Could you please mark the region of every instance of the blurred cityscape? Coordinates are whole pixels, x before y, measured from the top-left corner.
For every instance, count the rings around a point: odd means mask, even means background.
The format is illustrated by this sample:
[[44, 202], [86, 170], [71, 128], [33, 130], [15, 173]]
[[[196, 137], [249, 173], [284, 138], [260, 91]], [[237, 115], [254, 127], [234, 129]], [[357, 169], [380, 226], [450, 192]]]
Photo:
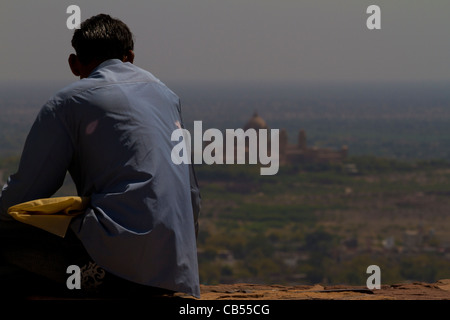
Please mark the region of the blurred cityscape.
[[[207, 284], [245, 282], [283, 284], [309, 284], [313, 283], [365, 285], [367, 266], [375, 264], [381, 267], [382, 283], [409, 281], [435, 281], [450, 276], [450, 93], [443, 84], [365, 86], [361, 85], [256, 85], [227, 87], [169, 84], [181, 98], [184, 124], [190, 130], [195, 120], [202, 120], [204, 128], [229, 128], [280, 129], [280, 171], [274, 176], [261, 176], [257, 165], [196, 165], [203, 200], [198, 243], [201, 282]], [[1, 86], [0, 105], [0, 183], [4, 184], [8, 176], [16, 169], [25, 138], [40, 107], [60, 86], [35, 86], [24, 96], [23, 89]], [[57, 195], [73, 195], [76, 189], [68, 176], [66, 182]]]

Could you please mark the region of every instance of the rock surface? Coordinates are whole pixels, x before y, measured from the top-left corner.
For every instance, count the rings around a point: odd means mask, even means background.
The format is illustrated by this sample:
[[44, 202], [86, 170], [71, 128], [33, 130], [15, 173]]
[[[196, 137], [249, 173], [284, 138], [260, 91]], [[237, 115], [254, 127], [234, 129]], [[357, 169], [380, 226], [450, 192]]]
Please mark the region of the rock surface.
[[294, 286], [270, 285], [246, 284], [201, 285], [201, 300], [314, 300], [318, 299], [323, 300], [450, 300], [450, 279], [444, 279], [433, 283], [414, 282], [390, 285], [382, 285], [380, 289], [369, 290], [365, 287], [349, 286], [342, 285], [336, 286], [324, 286], [320, 285], [308, 286], [304, 285]]
[[[370, 290], [362, 286], [349, 286], [345, 285], [325, 286], [318, 284], [309, 286], [305, 285], [288, 286], [280, 285], [267, 285], [243, 283], [235, 284], [201, 285], [201, 299], [196, 299], [189, 295], [181, 294], [175, 294], [175, 296], [160, 296], [170, 298], [180, 298], [187, 301], [191, 300], [204, 301], [247, 300], [361, 300], [450, 300], [450, 279], [443, 279], [433, 283], [417, 282], [388, 285], [382, 285], [380, 289], [376, 289]], [[61, 300], [68, 299], [67, 297], [55, 295], [32, 295], [25, 298], [28, 300]], [[125, 296], [110, 298], [93, 298], [93, 300], [128, 300], [130, 297]], [[79, 299], [84, 300], [84, 298], [73, 297], [68, 300]], [[156, 296], [150, 296], [148, 298], [153, 298]]]

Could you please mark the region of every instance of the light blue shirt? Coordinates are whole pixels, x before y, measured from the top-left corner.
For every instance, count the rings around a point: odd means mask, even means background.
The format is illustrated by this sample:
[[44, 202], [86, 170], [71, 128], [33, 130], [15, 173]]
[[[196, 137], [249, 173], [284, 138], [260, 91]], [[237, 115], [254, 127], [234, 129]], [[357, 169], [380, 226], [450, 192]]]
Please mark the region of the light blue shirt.
[[171, 141], [171, 133], [182, 123], [180, 100], [172, 91], [150, 73], [132, 64], [113, 59], [102, 63], [86, 78], [78, 81], [61, 90], [43, 106], [27, 138], [17, 173], [11, 176], [2, 191], [0, 199], [0, 217], [8, 219], [6, 211], [12, 205], [31, 200], [50, 197], [62, 186], [67, 170], [71, 174], [79, 196], [91, 197], [90, 205], [84, 214], [74, 218], [70, 227], [76, 233], [95, 262], [109, 272], [134, 282], [186, 293], [200, 297], [196, 243], [197, 221], [200, 205], [200, 194], [192, 167], [185, 165], [174, 165], [171, 159], [172, 148], [180, 142]]

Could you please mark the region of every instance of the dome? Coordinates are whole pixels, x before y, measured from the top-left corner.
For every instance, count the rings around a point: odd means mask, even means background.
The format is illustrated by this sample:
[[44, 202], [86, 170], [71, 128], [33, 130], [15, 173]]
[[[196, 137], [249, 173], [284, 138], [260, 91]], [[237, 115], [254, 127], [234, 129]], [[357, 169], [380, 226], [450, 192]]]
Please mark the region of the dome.
[[264, 119], [261, 117], [255, 112], [252, 118], [248, 121], [244, 127], [244, 131], [251, 128], [257, 130], [264, 129], [268, 129], [268, 127]]

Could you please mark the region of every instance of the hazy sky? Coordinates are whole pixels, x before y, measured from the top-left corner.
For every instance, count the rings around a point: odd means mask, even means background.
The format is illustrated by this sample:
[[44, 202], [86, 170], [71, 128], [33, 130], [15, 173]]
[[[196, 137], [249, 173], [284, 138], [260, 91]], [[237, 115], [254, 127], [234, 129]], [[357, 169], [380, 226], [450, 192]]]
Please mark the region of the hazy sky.
[[[82, 20], [99, 13], [107, 13], [119, 18], [129, 25], [135, 36], [136, 65], [146, 68], [164, 81], [196, 81], [200, 82], [243, 81], [391, 81], [431, 81], [450, 80], [450, 0], [372, 0], [169, 0], [85, 1], [3, 0], [0, 5], [0, 42], [1, 46], [0, 81], [42, 80], [75, 81], [67, 65], [67, 57], [72, 51], [70, 41], [73, 31], [66, 28], [67, 8], [71, 3], [80, 6]], [[375, 4], [381, 7], [381, 30], [367, 30], [367, 6]]]

